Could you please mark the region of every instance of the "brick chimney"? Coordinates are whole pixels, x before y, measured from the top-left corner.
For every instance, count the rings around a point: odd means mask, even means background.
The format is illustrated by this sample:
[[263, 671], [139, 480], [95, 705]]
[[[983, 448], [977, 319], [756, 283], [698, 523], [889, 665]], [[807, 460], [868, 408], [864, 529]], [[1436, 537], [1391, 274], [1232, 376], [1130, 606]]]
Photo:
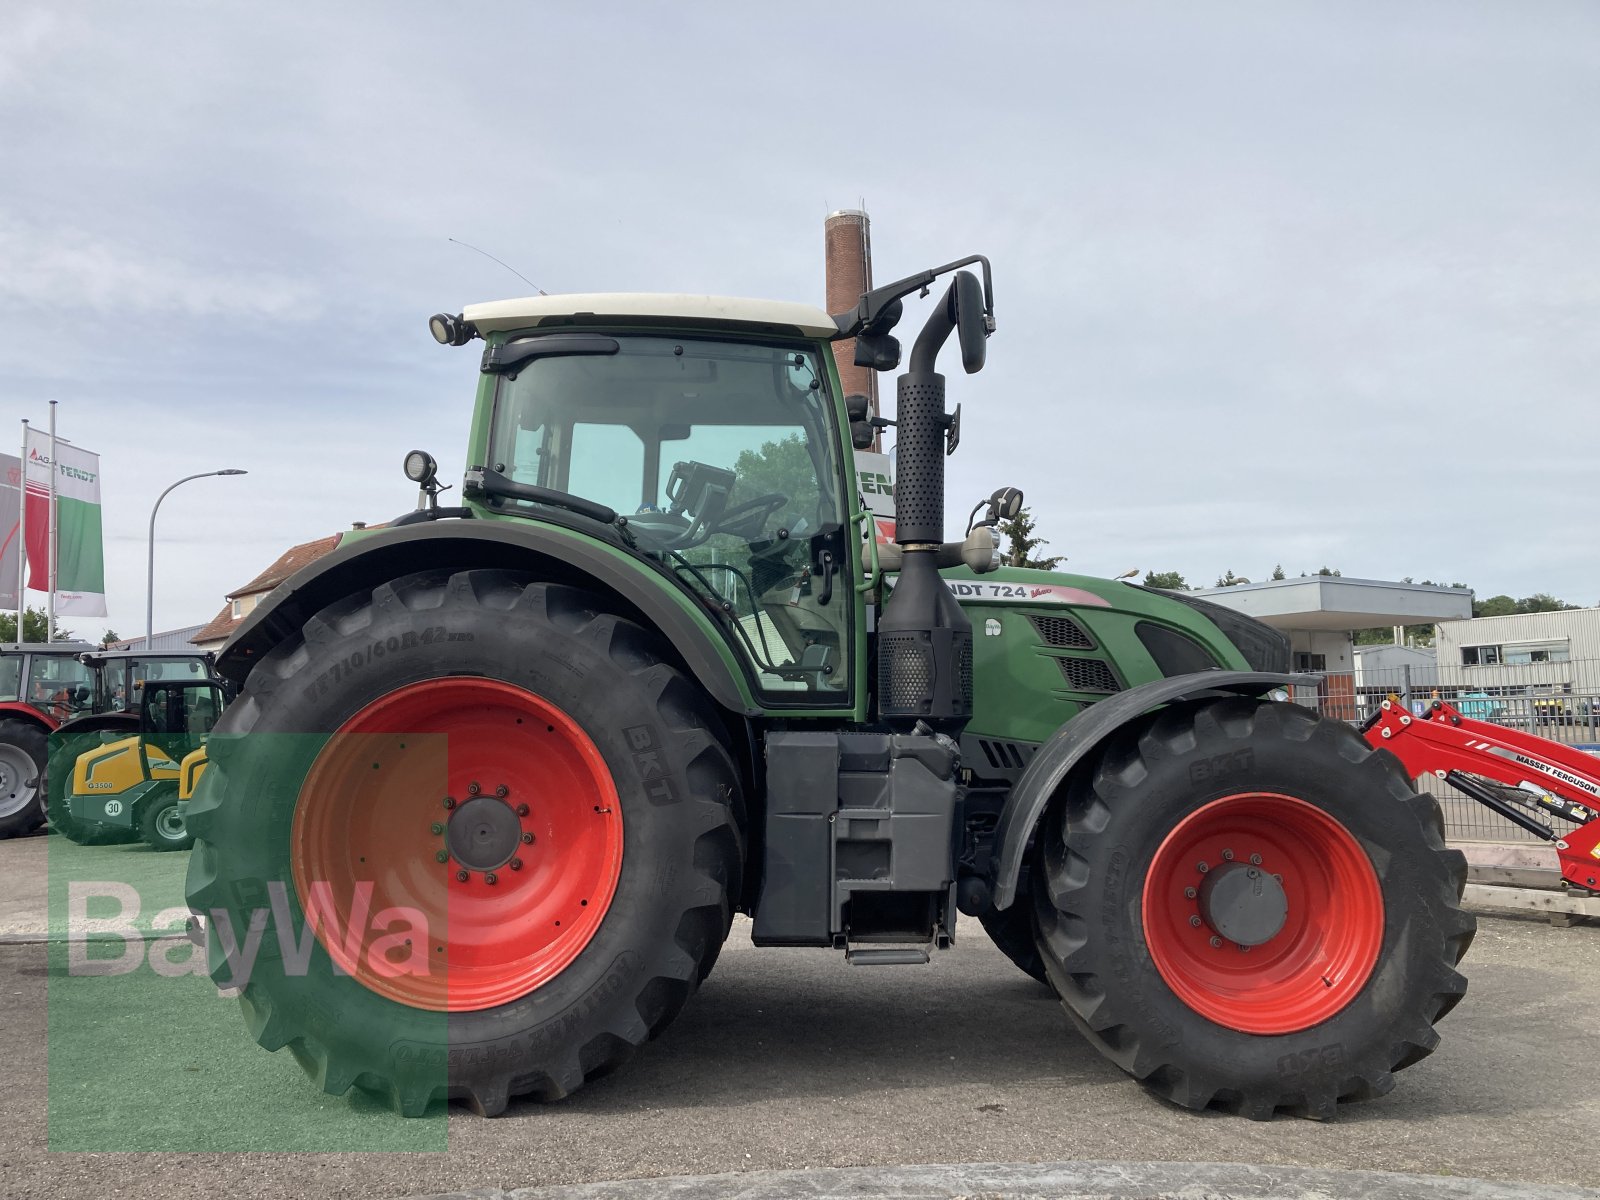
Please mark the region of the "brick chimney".
[[[827, 311], [836, 314], [853, 309], [863, 293], [872, 286], [869, 216], [862, 210], [838, 210], [825, 219], [825, 286]], [[833, 342], [837, 367], [846, 396], [860, 394], [868, 396], [871, 415], [879, 413], [876, 372], [854, 364], [855, 340]], [[874, 438], [873, 450], [880, 450], [879, 440]]]

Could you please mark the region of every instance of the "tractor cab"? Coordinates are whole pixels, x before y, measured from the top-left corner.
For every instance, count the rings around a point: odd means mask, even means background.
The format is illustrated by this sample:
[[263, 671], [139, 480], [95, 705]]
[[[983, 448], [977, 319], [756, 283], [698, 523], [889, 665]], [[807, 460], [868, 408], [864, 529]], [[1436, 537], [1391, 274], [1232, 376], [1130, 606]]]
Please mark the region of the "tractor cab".
[[[839, 403], [826, 340], [838, 331], [826, 314], [797, 305], [676, 298], [672, 316], [641, 318], [639, 297], [595, 297], [590, 324], [544, 328], [548, 299], [498, 305], [474, 320], [490, 339], [481, 368], [489, 427], [480, 465], [468, 478], [467, 494], [497, 515], [603, 525], [624, 550], [648, 560], [720, 618], [763, 695], [838, 704], [850, 693], [853, 622], [850, 519]], [[717, 305], [721, 320], [709, 328], [695, 309]], [[671, 322], [697, 326], [692, 334], [670, 328]]]
[[13, 644], [0, 645], [0, 706], [23, 705], [57, 723], [93, 710], [95, 693], [94, 671], [80, 661], [80, 654], [93, 648], [86, 643], [60, 642], [45, 645]]
[[203, 682], [212, 679], [212, 657], [209, 653], [167, 654], [136, 650], [90, 653], [82, 656], [82, 661], [93, 670], [96, 682], [96, 712], [141, 712], [142, 696], [147, 683], [155, 681]]
[[158, 752], [173, 762], [181, 762], [184, 757], [203, 746], [216, 722], [224, 703], [222, 690], [213, 679], [193, 680], [154, 680], [144, 686], [140, 711], [140, 737], [151, 750]]

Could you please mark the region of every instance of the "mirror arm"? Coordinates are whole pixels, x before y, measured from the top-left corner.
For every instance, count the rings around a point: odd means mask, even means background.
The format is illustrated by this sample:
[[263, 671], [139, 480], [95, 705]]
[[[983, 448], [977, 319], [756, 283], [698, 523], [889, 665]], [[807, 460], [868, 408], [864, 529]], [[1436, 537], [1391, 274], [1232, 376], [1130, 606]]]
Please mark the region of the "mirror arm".
[[937, 277], [965, 266], [976, 264], [980, 266], [983, 284], [985, 320], [989, 333], [994, 331], [994, 308], [991, 269], [988, 259], [981, 255], [973, 255], [876, 288], [863, 294], [857, 307], [847, 312], [833, 316], [841, 338], [853, 337], [877, 321], [882, 312], [896, 301], [914, 292], [927, 289]]

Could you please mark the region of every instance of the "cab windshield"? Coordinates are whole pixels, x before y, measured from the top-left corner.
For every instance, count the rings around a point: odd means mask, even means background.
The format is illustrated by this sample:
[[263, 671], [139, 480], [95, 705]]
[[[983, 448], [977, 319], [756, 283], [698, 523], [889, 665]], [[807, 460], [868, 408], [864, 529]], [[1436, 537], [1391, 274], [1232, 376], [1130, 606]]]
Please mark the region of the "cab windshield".
[[[735, 623], [736, 641], [752, 664], [763, 692], [845, 692], [850, 583], [844, 564], [844, 511], [830, 430], [831, 406], [825, 372], [811, 345], [621, 335], [615, 353], [538, 357], [497, 381], [488, 465], [514, 482], [562, 492], [607, 506], [626, 517], [625, 533], [639, 553], [656, 560]], [[501, 507], [533, 513], [546, 507], [540, 502], [508, 499]]]

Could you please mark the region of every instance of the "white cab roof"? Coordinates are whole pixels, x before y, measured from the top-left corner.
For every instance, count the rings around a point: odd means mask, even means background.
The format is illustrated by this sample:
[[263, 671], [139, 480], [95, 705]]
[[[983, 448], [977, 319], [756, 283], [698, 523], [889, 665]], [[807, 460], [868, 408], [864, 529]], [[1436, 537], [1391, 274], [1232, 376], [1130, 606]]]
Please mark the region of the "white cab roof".
[[820, 308], [800, 303], [691, 294], [649, 293], [597, 293], [538, 296], [467, 305], [462, 316], [482, 333], [530, 328], [579, 315], [606, 318], [680, 319], [691, 324], [710, 321], [791, 329], [805, 336], [834, 338], [838, 331], [833, 319]]

